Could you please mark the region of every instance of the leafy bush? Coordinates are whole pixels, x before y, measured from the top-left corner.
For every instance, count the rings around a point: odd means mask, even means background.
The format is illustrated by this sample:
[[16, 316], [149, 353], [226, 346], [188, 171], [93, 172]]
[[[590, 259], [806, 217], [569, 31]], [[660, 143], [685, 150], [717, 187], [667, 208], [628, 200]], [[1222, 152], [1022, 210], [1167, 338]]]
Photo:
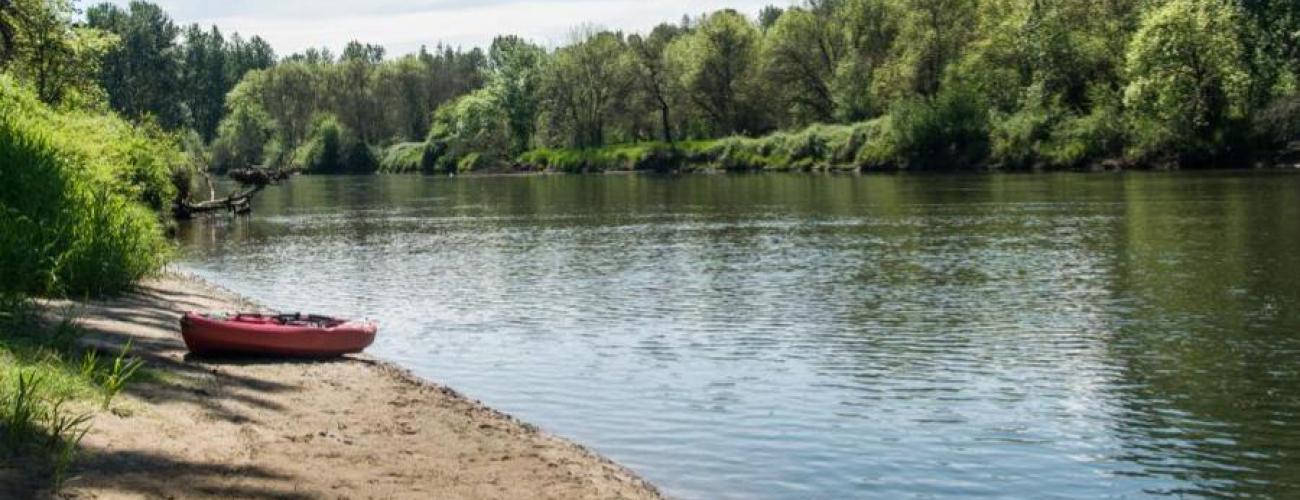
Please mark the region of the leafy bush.
[[997, 116], [990, 125], [990, 160], [995, 164], [1003, 167], [1022, 168], [1031, 166], [1039, 160], [1043, 142], [1048, 139], [1051, 132], [1053, 113], [1039, 106], [1026, 106], [1017, 112], [1009, 115]]
[[384, 149], [379, 161], [379, 171], [387, 173], [402, 173], [419, 172], [422, 167], [424, 153], [426, 146], [424, 142], [405, 142], [395, 144]]
[[[422, 159], [422, 169], [427, 172], [452, 172], [503, 165], [508, 162], [511, 139], [505, 114], [492, 92], [481, 90], [456, 99], [438, 108], [435, 114]], [[464, 161], [471, 155], [475, 156], [471, 161]]]
[[112, 117], [96, 117], [74, 112], [54, 112], [6, 78], [0, 78], [0, 294], [10, 293], [99, 295], [119, 291], [160, 266], [168, 250], [157, 216], [149, 210], [175, 195], [169, 169], [180, 153], [169, 143]]
[[314, 123], [308, 139], [294, 154], [294, 163], [303, 168], [309, 173], [324, 174], [355, 173], [373, 173], [379, 169], [379, 162], [370, 147], [344, 126], [333, 116], [323, 115]]
[[535, 170], [549, 170], [574, 173], [589, 172], [650, 170], [655, 171], [672, 171], [690, 167], [690, 157], [697, 156], [700, 162], [708, 162], [706, 155], [701, 154], [705, 144], [712, 145], [711, 140], [695, 143], [691, 142], [672, 144], [657, 142], [615, 145], [598, 148], [576, 149], [539, 149], [522, 154], [518, 160], [520, 164]]
[[1100, 103], [1089, 114], [1082, 116], [1066, 116], [1056, 125], [1047, 141], [1041, 146], [1041, 155], [1049, 166], [1069, 168], [1080, 167], [1092, 162], [1121, 157], [1127, 140], [1127, 133], [1118, 104]]
[[907, 100], [893, 107], [883, 134], [889, 136], [877, 147], [872, 149], [867, 158], [872, 165], [921, 170], [976, 167], [987, 157], [989, 142], [987, 114], [977, 95], [959, 88], [948, 87], [933, 98]]
[[1172, 0], [1160, 4], [1147, 14], [1129, 44], [1126, 69], [1131, 78], [1125, 90], [1124, 100], [1133, 126], [1130, 156], [1140, 159], [1172, 157], [1196, 162], [1221, 153], [1227, 145], [1240, 143], [1231, 135], [1247, 127], [1237, 127], [1247, 112], [1251, 75], [1245, 63], [1247, 48], [1243, 46], [1237, 27], [1242, 25], [1239, 12], [1231, 3], [1190, 0]]
[[1277, 99], [1256, 116], [1254, 124], [1254, 133], [1264, 147], [1272, 149], [1284, 149], [1293, 142], [1300, 141], [1300, 92], [1288, 96], [1284, 96]]
[[212, 168], [218, 172], [264, 164], [266, 159], [266, 146], [272, 141], [273, 127], [272, 119], [262, 109], [252, 106], [236, 106], [220, 123], [217, 136], [212, 143]]

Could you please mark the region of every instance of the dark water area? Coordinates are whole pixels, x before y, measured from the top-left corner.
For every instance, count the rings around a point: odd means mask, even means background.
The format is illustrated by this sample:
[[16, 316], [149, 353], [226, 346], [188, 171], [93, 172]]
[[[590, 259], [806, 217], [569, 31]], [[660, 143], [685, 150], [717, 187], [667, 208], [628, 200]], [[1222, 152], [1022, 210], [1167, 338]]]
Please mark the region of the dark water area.
[[251, 218], [203, 220], [180, 228], [182, 267], [273, 307], [378, 318], [383, 328], [373, 352], [559, 435], [576, 440], [639, 472], [674, 497], [694, 499], [1237, 496], [1300, 498], [1300, 172], [1171, 173], [905, 176], [744, 175], [463, 177], [300, 177], [258, 195]]

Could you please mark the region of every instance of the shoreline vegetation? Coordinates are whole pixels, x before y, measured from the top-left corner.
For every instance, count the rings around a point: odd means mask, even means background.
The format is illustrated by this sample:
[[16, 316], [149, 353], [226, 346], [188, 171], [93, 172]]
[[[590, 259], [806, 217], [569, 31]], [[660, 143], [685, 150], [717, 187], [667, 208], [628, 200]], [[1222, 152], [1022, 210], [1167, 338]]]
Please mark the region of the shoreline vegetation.
[[249, 163], [287, 166], [314, 173], [666, 170], [856, 170], [860, 171], [1087, 170], [1292, 166], [1300, 162], [1300, 9], [1294, 2], [1244, 2], [1233, 0], [1172, 0], [1157, 2], [1027, 2], [1016, 0], [838, 0], [764, 9], [756, 19], [734, 10], [721, 10], [659, 25], [647, 33], [625, 33], [585, 25], [558, 47], [545, 47], [514, 36], [500, 35], [486, 50], [437, 48], [390, 59], [382, 47], [353, 41], [338, 56], [323, 48], [286, 56], [273, 66], [248, 72], [229, 92], [226, 114], [210, 142], [212, 165], [219, 170]]

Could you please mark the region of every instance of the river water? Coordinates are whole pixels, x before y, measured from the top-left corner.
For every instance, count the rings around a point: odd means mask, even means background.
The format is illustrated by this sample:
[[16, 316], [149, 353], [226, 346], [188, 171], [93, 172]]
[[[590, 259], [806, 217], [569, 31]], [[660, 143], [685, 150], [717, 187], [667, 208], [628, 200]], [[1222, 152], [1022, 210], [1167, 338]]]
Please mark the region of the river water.
[[1235, 496], [1300, 497], [1300, 172], [902, 176], [756, 175], [476, 177], [299, 177], [259, 194], [252, 217], [194, 222], [180, 227], [182, 267], [275, 308], [371, 317], [383, 322], [375, 353], [557, 434], [576, 440], [642, 474], [672, 496], [690, 499]]

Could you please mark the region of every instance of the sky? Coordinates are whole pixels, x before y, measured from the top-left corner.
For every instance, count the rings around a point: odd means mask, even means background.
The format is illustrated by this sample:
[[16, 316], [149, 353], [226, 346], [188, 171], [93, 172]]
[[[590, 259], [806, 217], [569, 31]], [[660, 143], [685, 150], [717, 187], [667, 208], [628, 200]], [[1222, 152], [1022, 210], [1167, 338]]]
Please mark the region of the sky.
[[[260, 35], [272, 45], [278, 54], [285, 55], [311, 47], [326, 46], [337, 52], [346, 42], [353, 39], [385, 46], [390, 55], [412, 52], [422, 45], [433, 46], [440, 43], [467, 48], [488, 45], [496, 34], [515, 34], [548, 46], [564, 44], [575, 27], [586, 25], [632, 32], [643, 32], [662, 22], [677, 22], [687, 13], [693, 16], [724, 8], [733, 8], [752, 17], [766, 4], [787, 5], [791, 0], [371, 0], [151, 0], [166, 10], [178, 24], [216, 24], [225, 33], [236, 31], [245, 36]], [[130, 0], [111, 0], [124, 7]]]

